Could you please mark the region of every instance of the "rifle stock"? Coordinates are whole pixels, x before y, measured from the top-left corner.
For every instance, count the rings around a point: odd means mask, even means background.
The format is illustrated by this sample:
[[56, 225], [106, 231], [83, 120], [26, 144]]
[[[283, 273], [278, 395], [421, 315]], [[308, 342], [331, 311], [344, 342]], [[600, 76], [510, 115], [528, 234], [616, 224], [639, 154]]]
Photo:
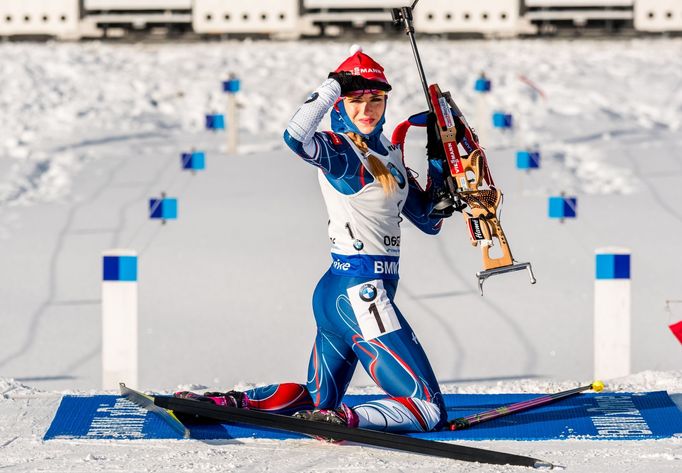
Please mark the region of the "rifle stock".
[[[530, 262], [516, 263], [499, 220], [499, 209], [503, 200], [503, 194], [494, 184], [483, 148], [479, 145], [478, 138], [469, 125], [449, 92], [442, 92], [438, 84], [428, 85], [416, 42], [412, 11], [419, 0], [416, 0], [411, 7], [394, 8], [392, 12], [394, 23], [403, 27], [410, 40], [417, 67], [429, 108], [430, 112], [436, 115], [440, 140], [443, 147], [443, 169], [448, 170], [444, 176], [449, 195], [442, 196], [436, 206], [434, 215], [450, 215], [454, 210], [461, 211], [468, 228], [472, 245], [481, 247], [483, 263], [483, 270], [477, 273], [479, 289], [483, 296], [482, 286], [485, 280], [491, 276], [527, 269], [529, 272], [531, 284], [536, 282]], [[407, 128], [412, 124], [409, 119], [394, 131], [394, 143], [403, 145]], [[491, 248], [497, 241], [502, 255], [495, 257], [491, 256]]]

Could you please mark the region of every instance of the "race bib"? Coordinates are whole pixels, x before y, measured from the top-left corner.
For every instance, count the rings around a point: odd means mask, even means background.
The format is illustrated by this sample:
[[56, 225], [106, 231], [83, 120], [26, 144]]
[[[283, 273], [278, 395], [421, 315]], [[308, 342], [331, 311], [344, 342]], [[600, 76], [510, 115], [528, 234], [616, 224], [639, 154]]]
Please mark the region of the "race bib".
[[360, 328], [362, 335], [365, 340], [371, 340], [383, 335], [400, 329], [401, 327], [394, 309], [388, 296], [381, 279], [371, 281], [348, 288], [347, 293]]

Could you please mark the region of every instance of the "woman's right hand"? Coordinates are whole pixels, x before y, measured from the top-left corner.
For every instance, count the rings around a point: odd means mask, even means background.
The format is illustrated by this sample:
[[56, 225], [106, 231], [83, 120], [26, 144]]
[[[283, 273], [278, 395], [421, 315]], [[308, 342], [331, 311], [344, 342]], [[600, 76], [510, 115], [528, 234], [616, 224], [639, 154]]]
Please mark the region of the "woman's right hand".
[[366, 81], [363, 77], [354, 75], [346, 71], [340, 72], [331, 72], [328, 77], [338, 82], [341, 87], [341, 94], [344, 95], [352, 91], [361, 90], [365, 89]]
[[331, 72], [327, 77], [333, 79], [339, 83], [341, 87], [341, 94], [344, 95], [350, 92], [356, 91], [376, 89], [386, 91], [390, 91], [391, 87], [387, 84], [377, 81], [368, 79], [359, 75], [354, 75], [347, 71], [343, 71], [339, 72]]

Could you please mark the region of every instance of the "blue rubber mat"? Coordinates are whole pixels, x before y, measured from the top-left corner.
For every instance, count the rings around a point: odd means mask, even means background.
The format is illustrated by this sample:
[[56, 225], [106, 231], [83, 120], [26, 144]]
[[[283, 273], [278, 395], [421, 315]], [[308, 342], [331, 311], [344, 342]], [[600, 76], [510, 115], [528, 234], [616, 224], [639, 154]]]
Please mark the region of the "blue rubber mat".
[[[634, 440], [667, 438], [682, 435], [682, 414], [665, 391], [644, 393], [613, 393], [583, 394], [543, 407], [497, 419], [460, 431], [445, 431], [411, 435], [422, 438], [437, 440], [555, 440], [576, 438], [602, 440]], [[95, 396], [64, 396], [44, 439], [168, 439], [179, 438], [178, 434], [158, 416], [145, 410], [118, 396], [99, 395]], [[450, 419], [461, 417], [540, 396], [533, 394], [457, 394], [444, 396]], [[304, 436], [273, 430], [237, 425], [189, 425], [192, 437], [198, 439], [219, 439], [260, 438], [279, 439], [300, 438]], [[352, 406], [382, 396], [346, 396], [344, 401]]]

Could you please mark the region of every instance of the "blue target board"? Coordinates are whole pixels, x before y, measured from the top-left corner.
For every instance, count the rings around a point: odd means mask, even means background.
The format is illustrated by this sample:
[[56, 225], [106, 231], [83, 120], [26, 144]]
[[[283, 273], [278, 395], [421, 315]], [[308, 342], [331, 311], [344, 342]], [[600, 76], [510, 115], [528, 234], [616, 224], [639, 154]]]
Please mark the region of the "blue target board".
[[225, 120], [224, 115], [220, 114], [206, 114], [205, 119], [206, 129], [211, 130], [225, 130]]
[[178, 208], [177, 206], [177, 198], [167, 198], [166, 197], [159, 199], [149, 199], [149, 215], [151, 219], [157, 219], [166, 220], [177, 219]]
[[511, 114], [507, 113], [499, 112], [494, 112], [492, 119], [493, 125], [495, 128], [508, 129], [512, 128], [513, 124], [513, 118]]
[[517, 169], [526, 170], [532, 169], [536, 169], [540, 167], [540, 152], [536, 151], [518, 151], [516, 154], [516, 163]]
[[474, 87], [474, 91], [482, 93], [486, 93], [491, 91], [491, 81], [485, 77], [481, 75], [476, 81]]
[[182, 168], [186, 170], [190, 170], [194, 171], [199, 170], [205, 170], [205, 152], [201, 151], [191, 151], [193, 152], [181, 153], [181, 160]]
[[576, 218], [577, 214], [577, 197], [554, 196], [549, 198], [548, 213], [550, 218], [559, 219]]
[[234, 94], [240, 91], [240, 80], [235, 78], [231, 78], [222, 82], [223, 90], [225, 92], [232, 94]]

